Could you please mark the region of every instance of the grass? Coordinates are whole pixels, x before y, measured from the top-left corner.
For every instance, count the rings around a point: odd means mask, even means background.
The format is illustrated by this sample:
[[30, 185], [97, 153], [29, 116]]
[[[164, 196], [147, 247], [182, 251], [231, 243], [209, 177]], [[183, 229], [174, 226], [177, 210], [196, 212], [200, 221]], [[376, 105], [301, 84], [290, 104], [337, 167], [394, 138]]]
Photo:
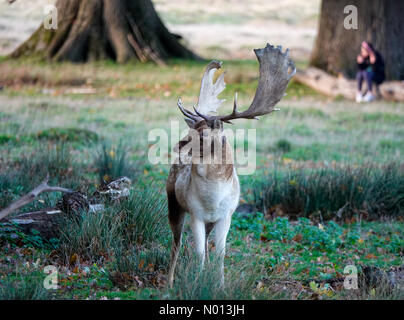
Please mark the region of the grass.
[[99, 180], [101, 184], [108, 183], [120, 177], [125, 176], [130, 178], [134, 178], [136, 174], [135, 166], [126, 159], [127, 155], [127, 147], [121, 142], [116, 146], [104, 141], [103, 141], [100, 146], [95, 157], [95, 165]]
[[193, 255], [181, 259], [179, 263], [174, 283], [173, 289], [168, 290], [165, 294], [168, 299], [193, 300], [241, 300], [263, 298], [257, 290], [256, 285], [257, 280], [262, 276], [262, 271], [259, 266], [252, 267], [250, 263], [243, 261], [232, 264], [233, 271], [228, 269], [225, 279], [224, 287], [220, 285], [220, 266], [218, 257], [211, 253], [209, 262], [207, 262], [203, 270], [200, 269], [200, 265], [197, 258]]
[[113, 203], [106, 204], [106, 208], [105, 212], [97, 214], [88, 212], [84, 212], [81, 220], [69, 219], [63, 223], [64, 227], [61, 231], [61, 235], [60, 254], [68, 261], [75, 254], [91, 262], [97, 262], [102, 258], [107, 258], [112, 255], [117, 254], [113, 251], [117, 249], [121, 251], [135, 248], [155, 242], [162, 241], [163, 235], [167, 235], [168, 230], [166, 225], [163, 221], [165, 217], [166, 205], [163, 197], [152, 189], [140, 189], [140, 185], [137, 185], [138, 190], [134, 191], [127, 199], [122, 200], [119, 204]]
[[37, 137], [39, 140], [46, 139], [44, 140], [61, 141], [72, 141], [86, 143], [90, 142], [94, 142], [98, 140], [98, 135], [88, 130], [81, 129], [77, 128], [50, 128], [45, 130], [37, 132]]
[[[38, 148], [29, 153], [22, 154], [19, 158], [2, 165], [2, 169], [0, 173], [0, 187], [1, 189], [0, 206], [3, 207], [11, 201], [17, 198], [21, 195], [27, 193], [44, 180], [48, 173], [50, 177], [49, 185], [62, 185], [65, 187], [80, 190], [82, 183], [85, 179], [83, 172], [84, 168], [75, 161], [70, 152], [70, 147], [63, 144], [51, 145], [40, 144]], [[52, 206], [55, 202], [54, 194], [44, 195], [44, 200], [48, 206]], [[32, 203], [25, 208], [26, 210], [38, 208], [36, 203]]]
[[48, 291], [44, 288], [42, 284], [43, 280], [43, 276], [40, 272], [36, 272], [28, 273], [24, 272], [11, 275], [1, 284], [0, 289], [0, 300], [44, 300], [49, 299], [50, 296]]
[[[259, 212], [249, 215], [235, 214], [228, 239], [225, 263], [226, 287], [219, 288], [214, 260], [201, 274], [192, 258], [192, 239], [188, 220], [185, 227], [185, 238], [173, 290], [165, 288], [171, 238], [167, 221], [164, 188], [169, 166], [162, 164], [152, 165], [147, 159], [150, 144], [147, 133], [156, 128], [169, 130], [171, 120], [181, 120], [180, 131], [186, 128], [176, 107], [176, 98], [180, 95], [187, 108], [195, 103], [204, 63], [172, 61], [167, 67], [133, 64], [122, 66], [107, 62], [83, 65], [47, 64], [37, 61], [12, 61], [5, 59], [0, 62], [0, 82], [7, 84], [0, 95], [0, 208], [29, 191], [50, 172], [50, 184], [74, 189], [91, 195], [100, 184], [123, 175], [131, 177], [134, 187], [129, 198], [116, 202], [105, 202], [106, 210], [102, 213], [83, 212], [81, 220], [65, 220], [59, 241], [49, 246], [34, 236], [24, 238], [12, 227], [0, 230], [0, 264], [1, 298], [104, 299], [316, 299], [401, 299], [400, 292], [388, 290], [382, 285], [362, 287], [354, 293], [323, 282], [342, 275], [345, 265], [372, 266], [386, 270], [403, 264], [403, 131], [398, 123], [404, 117], [403, 104], [382, 102], [358, 105], [345, 100], [331, 100], [295, 83], [290, 84], [287, 97], [279, 103], [280, 111], [258, 121], [239, 120], [232, 129], [256, 129], [256, 142], [245, 139], [244, 146], [251, 143], [256, 146], [256, 171], [251, 175], [241, 176], [241, 201], [255, 205]], [[257, 79], [257, 63], [252, 61], [225, 61], [227, 88], [223, 112], [231, 110], [234, 93], [238, 91], [240, 108], [249, 105], [255, 90]], [[45, 275], [42, 271], [47, 264], [58, 266], [60, 289], [43, 292], [41, 288]], [[23, 208], [21, 212], [55, 206], [60, 194], [49, 193]], [[71, 88], [92, 87], [95, 94], [74, 94]], [[29, 262], [23, 273], [13, 267]], [[41, 255], [38, 265], [35, 254]]]
[[[106, 138], [114, 143], [124, 140], [129, 145], [136, 144], [136, 151], [133, 146], [131, 152], [146, 155], [148, 146], [147, 133], [152, 128], [169, 129], [168, 119], [181, 119], [176, 109], [176, 98], [180, 96], [187, 107], [195, 103], [200, 79], [205, 63], [172, 61], [168, 66], [160, 68], [149, 64], [144, 65], [132, 64], [121, 66], [108, 62], [103, 62], [82, 66], [67, 64], [48, 65], [38, 62], [7, 61], [0, 64], [1, 80], [5, 82], [13, 73], [13, 80], [18, 84], [11, 84], [3, 89], [1, 117], [0, 129], [4, 134], [0, 148], [5, 150], [17, 147], [15, 154], [39, 142], [35, 137], [39, 132], [48, 139], [54, 139], [66, 136], [71, 140], [79, 139], [78, 134], [62, 134], [73, 127], [102, 139]], [[288, 95], [279, 104], [281, 111], [257, 122], [238, 121], [234, 128], [257, 128], [258, 152], [259, 161], [264, 161], [279, 139], [291, 141], [291, 149], [284, 157], [299, 161], [336, 161], [350, 163], [383, 162], [398, 161], [403, 151], [401, 128], [396, 125], [403, 116], [401, 104], [379, 102], [369, 105], [357, 105], [347, 101], [329, 101], [306, 87], [292, 82], [288, 89]], [[238, 91], [241, 108], [249, 104], [255, 91], [257, 78], [257, 63], [250, 61], [225, 61], [227, 89], [222, 95], [227, 101], [223, 107], [223, 112], [230, 111], [234, 93]], [[61, 83], [57, 78], [62, 75], [66, 79], [88, 78], [90, 84], [78, 85], [95, 88], [96, 93], [86, 95], [69, 93], [69, 89], [77, 86]], [[29, 75], [41, 77], [44, 81], [36, 85], [29, 85], [18, 82]], [[271, 135], [267, 134], [266, 128], [271, 128]], [[50, 88], [44, 91], [43, 84]], [[349, 133], [349, 144], [346, 138]]]
[[372, 166], [365, 166], [357, 168], [328, 168], [309, 170], [274, 171], [271, 178], [257, 183], [254, 189], [255, 205], [259, 208], [267, 208], [267, 214], [271, 214], [277, 210], [292, 216], [303, 216], [327, 220], [337, 217], [344, 218], [350, 218], [354, 215], [360, 215], [366, 218], [378, 219], [382, 216], [398, 217], [404, 214], [404, 178], [402, 168], [393, 164], [385, 167], [379, 168]]

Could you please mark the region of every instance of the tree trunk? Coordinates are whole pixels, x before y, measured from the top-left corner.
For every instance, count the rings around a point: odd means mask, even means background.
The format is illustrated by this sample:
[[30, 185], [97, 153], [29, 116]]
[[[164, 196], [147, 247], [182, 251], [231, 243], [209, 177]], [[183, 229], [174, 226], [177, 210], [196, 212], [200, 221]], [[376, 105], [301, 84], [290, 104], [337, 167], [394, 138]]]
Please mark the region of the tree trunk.
[[[360, 50], [361, 41], [367, 41], [373, 44], [376, 50], [380, 52], [385, 61], [386, 73], [387, 79], [394, 80], [404, 80], [404, 30], [401, 16], [404, 11], [404, 1], [366, 0], [322, 0], [321, 13], [319, 24], [319, 30], [314, 49], [311, 58], [310, 65], [334, 74], [341, 73], [346, 76], [353, 77], [357, 69], [356, 62], [356, 57]], [[349, 15], [344, 13], [344, 7], [348, 5], [353, 5], [357, 8], [358, 18], [358, 22], [357, 29], [345, 29], [344, 24], [344, 19]]]
[[151, 0], [58, 0], [56, 4], [58, 15], [58, 28], [54, 30], [46, 30], [42, 24], [31, 37], [10, 55], [14, 57], [37, 55], [55, 61], [63, 61], [82, 62], [110, 58], [120, 62], [125, 62], [132, 59], [162, 63], [169, 58], [179, 58], [198, 59], [198, 57], [182, 45], [179, 41], [179, 37], [169, 32], [162, 22], [155, 10]]

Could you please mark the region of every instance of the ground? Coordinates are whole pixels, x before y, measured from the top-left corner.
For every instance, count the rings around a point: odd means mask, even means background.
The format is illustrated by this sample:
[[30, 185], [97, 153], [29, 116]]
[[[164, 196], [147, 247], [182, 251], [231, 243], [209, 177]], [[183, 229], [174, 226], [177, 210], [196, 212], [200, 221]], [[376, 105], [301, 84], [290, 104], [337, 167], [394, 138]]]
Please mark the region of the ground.
[[[403, 299], [403, 291], [382, 283], [360, 283], [359, 290], [345, 290], [341, 283], [346, 265], [355, 265], [361, 275], [366, 267], [388, 270], [403, 266], [404, 231], [403, 212], [403, 136], [404, 104], [381, 101], [360, 105], [343, 99], [330, 99], [292, 81], [285, 97], [278, 106], [281, 110], [257, 121], [239, 120], [232, 129], [256, 129], [256, 139], [244, 137], [244, 146], [256, 149], [256, 169], [251, 175], [241, 175], [241, 203], [255, 207], [256, 213], [235, 213], [228, 239], [225, 263], [226, 291], [218, 288], [214, 256], [196, 282], [194, 276], [197, 271], [192, 259], [192, 237], [187, 223], [185, 229], [186, 236], [174, 288], [169, 291], [165, 285], [171, 237], [168, 225], [164, 185], [169, 169], [167, 164], [152, 165], [147, 156], [154, 143], [147, 138], [152, 129], [170, 129], [170, 120], [178, 120], [182, 129], [187, 128], [176, 105], [179, 95], [188, 108], [195, 103], [205, 62], [171, 61], [164, 67], [147, 64], [118, 65], [108, 61], [82, 65], [45, 63], [34, 59], [16, 61], [3, 57], [0, 61], [0, 160], [0, 208], [27, 192], [50, 173], [50, 183], [92, 194], [102, 181], [126, 175], [132, 179], [134, 188], [128, 199], [107, 204], [104, 214], [83, 213], [81, 220], [69, 218], [62, 223], [59, 240], [46, 241], [37, 234], [23, 235], [11, 224], [0, 229], [0, 299], [200, 299], [221, 298], [244, 299]], [[223, 112], [231, 110], [233, 97], [237, 91], [241, 108], [250, 105], [257, 83], [258, 62], [251, 59], [251, 48], [264, 45], [266, 41], [294, 48], [298, 68], [305, 67], [314, 36], [318, 1], [280, 1], [275, 4], [252, 3], [249, 11], [237, 0], [229, 11], [224, 10], [223, 1], [214, 1], [203, 10], [190, 1], [187, 6], [173, 6], [167, 1], [155, 1], [156, 7], [173, 31], [183, 34], [187, 42], [200, 54], [224, 60], [226, 88]], [[23, 208], [21, 213], [55, 206], [60, 194], [43, 194], [39, 200]], [[58, 271], [58, 290], [46, 290], [42, 284], [46, 276], [43, 270], [46, 265], [55, 265]], [[7, 14], [20, 27], [15, 12], [0, 13], [0, 30], [4, 30]], [[5, 35], [1, 34], [4, 52], [9, 52], [22, 38], [4, 44]], [[36, 23], [26, 23], [27, 29], [17, 36], [29, 35]], [[290, 37], [284, 36], [297, 28], [302, 31]], [[276, 31], [277, 41], [267, 35]]]

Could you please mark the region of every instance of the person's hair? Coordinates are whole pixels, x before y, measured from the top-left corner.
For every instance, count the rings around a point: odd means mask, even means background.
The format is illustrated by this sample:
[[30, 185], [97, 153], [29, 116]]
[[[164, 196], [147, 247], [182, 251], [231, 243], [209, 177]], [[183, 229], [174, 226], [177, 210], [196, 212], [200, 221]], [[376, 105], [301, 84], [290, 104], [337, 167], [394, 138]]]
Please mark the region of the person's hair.
[[366, 41], [367, 45], [369, 46], [372, 51], [375, 51], [374, 46], [373, 47], [372, 43]]

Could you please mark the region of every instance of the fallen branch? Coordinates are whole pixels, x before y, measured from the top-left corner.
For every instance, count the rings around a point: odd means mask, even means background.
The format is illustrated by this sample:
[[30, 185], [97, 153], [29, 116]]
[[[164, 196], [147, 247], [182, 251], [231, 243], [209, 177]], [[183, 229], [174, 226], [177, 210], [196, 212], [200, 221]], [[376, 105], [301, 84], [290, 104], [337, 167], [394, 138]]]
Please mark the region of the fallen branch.
[[329, 74], [322, 70], [310, 67], [304, 70], [299, 70], [294, 77], [295, 81], [302, 83], [323, 94], [334, 97], [341, 96], [351, 100], [355, 99], [356, 91], [356, 87], [355, 82], [342, 77], [335, 77]]
[[55, 186], [48, 186], [49, 174], [44, 181], [39, 185], [27, 194], [11, 203], [9, 206], [0, 211], [0, 220], [4, 219], [7, 216], [13, 212], [35, 200], [41, 193], [46, 192], [57, 192], [72, 193], [73, 191], [69, 189], [64, 188]]
[[[294, 77], [294, 80], [328, 96], [335, 97], [341, 96], [350, 100], [354, 100], [356, 96], [356, 81], [347, 79], [343, 77], [336, 77], [329, 74], [322, 70], [312, 67], [303, 70], [299, 70]], [[404, 101], [404, 81], [386, 81], [379, 86], [380, 95], [381, 95], [383, 99], [391, 101]]]

